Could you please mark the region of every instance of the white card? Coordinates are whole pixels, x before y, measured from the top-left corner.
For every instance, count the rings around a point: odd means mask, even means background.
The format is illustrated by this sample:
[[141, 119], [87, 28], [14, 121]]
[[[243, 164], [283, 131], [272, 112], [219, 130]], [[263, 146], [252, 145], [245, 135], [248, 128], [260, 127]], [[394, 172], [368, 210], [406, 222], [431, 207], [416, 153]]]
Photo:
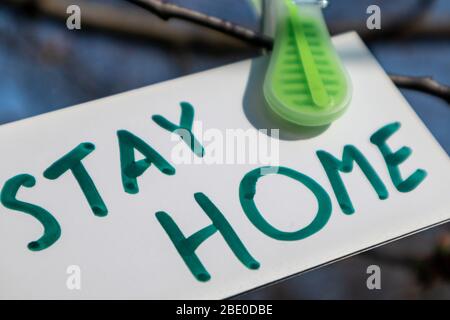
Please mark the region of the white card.
[[[354, 94], [347, 113], [327, 128], [313, 129], [297, 128], [271, 116], [261, 93], [266, 58], [245, 61], [36, 117], [0, 126], [1, 162], [0, 177], [4, 205], [0, 205], [0, 298], [113, 299], [211, 299], [226, 298], [353, 254], [446, 221], [450, 218], [450, 164], [447, 156], [354, 32], [333, 38], [351, 78]], [[121, 164], [117, 130], [126, 130], [146, 142], [177, 171], [173, 176], [161, 172], [154, 163], [136, 179], [140, 191], [134, 195], [125, 191], [121, 179]], [[343, 147], [350, 144], [366, 158], [378, 179], [377, 192], [355, 162], [352, 173], [339, 172], [354, 209], [353, 215], [344, 213], [317, 153], [321, 149], [342, 160]], [[181, 255], [156, 217], [156, 212], [166, 211], [186, 237], [213, 223], [194, 198], [195, 193], [202, 193], [216, 206], [241, 242], [233, 245], [241, 261], [233, 252], [217, 225], [207, 228], [196, 251], [188, 253], [196, 245], [177, 242], [185, 255]], [[105, 218], [95, 215], [72, 172], [58, 173], [57, 167], [42, 175], [52, 164], [80, 144], [87, 142], [94, 144], [96, 148], [81, 161], [109, 211]], [[195, 110], [193, 133], [204, 147], [204, 158], [194, 156], [187, 144], [152, 120], [152, 116], [160, 115], [178, 126], [181, 111], [180, 102], [188, 102]], [[44, 234], [43, 224], [20, 208], [12, 208], [11, 191], [20, 181], [20, 174], [30, 174], [37, 180], [34, 187], [19, 186], [16, 199], [44, 208], [59, 224], [61, 233], [58, 239], [55, 225], [46, 227], [46, 236], [38, 243], [34, 242]], [[387, 156], [393, 172], [398, 168], [404, 180], [416, 172], [416, 186], [412, 181], [396, 187], [379, 147], [369, 140], [375, 132], [392, 123], [400, 123], [401, 127], [390, 126], [395, 131], [385, 142], [393, 152], [406, 145], [405, 154]], [[259, 220], [254, 211], [242, 207], [251, 205], [251, 195], [246, 198], [254, 180], [248, 180], [242, 189], [245, 198], [240, 200], [240, 184], [246, 174], [269, 163], [291, 169], [262, 172], [264, 176], [257, 180], [254, 203], [261, 213]], [[136, 166], [127, 165], [124, 171], [128, 178], [145, 169], [145, 161], [140, 161]], [[246, 131], [250, 142], [231, 143], [233, 135]], [[256, 130], [280, 128], [279, 140]], [[300, 172], [306, 180], [299, 181], [285, 176], [286, 172]], [[196, 256], [211, 279], [194, 264]], [[312, 182], [315, 193], [305, 186], [305, 181]], [[340, 194], [345, 212], [350, 210]], [[136, 161], [144, 158], [136, 151]]]

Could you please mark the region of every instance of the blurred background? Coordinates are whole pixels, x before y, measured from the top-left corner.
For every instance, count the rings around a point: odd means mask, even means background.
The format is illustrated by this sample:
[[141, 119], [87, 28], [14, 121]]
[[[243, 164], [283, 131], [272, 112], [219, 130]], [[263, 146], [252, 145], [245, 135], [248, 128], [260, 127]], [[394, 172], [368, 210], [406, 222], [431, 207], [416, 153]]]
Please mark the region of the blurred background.
[[[0, 0], [0, 124], [9, 122], [133, 89], [260, 55], [260, 49], [215, 31], [178, 20], [165, 21], [123, 0]], [[371, 251], [295, 277], [277, 284], [238, 297], [244, 299], [425, 299], [429, 298], [450, 299], [450, 225], [446, 224]], [[450, 85], [450, 0], [331, 0], [325, 12], [330, 31], [334, 34], [356, 29], [388, 73], [414, 76], [431, 76], [442, 83]], [[450, 153], [450, 108], [448, 103], [437, 97], [409, 90], [401, 90], [409, 102], [445, 150]], [[259, 30], [261, 21], [250, 0], [169, 0], [174, 3], [228, 20], [254, 30]], [[371, 31], [366, 28], [366, 9], [371, 3], [381, 7], [382, 31]], [[81, 7], [82, 29], [69, 31], [66, 27], [66, 7], [74, 3]], [[366, 268], [373, 264], [380, 266], [382, 275], [382, 290], [368, 290], [366, 286]]]

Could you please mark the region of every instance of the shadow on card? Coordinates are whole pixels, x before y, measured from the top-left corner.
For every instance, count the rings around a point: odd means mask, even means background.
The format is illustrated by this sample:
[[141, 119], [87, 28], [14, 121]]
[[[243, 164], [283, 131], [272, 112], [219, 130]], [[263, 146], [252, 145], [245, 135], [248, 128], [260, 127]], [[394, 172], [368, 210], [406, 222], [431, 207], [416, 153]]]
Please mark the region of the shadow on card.
[[279, 140], [306, 140], [317, 136], [326, 131], [330, 125], [315, 127], [303, 127], [289, 122], [285, 120], [272, 111], [265, 100], [263, 92], [263, 85], [267, 68], [269, 63], [269, 56], [263, 56], [252, 61], [247, 85], [244, 96], [243, 103], [244, 113], [249, 121], [256, 129], [261, 130], [268, 135], [272, 134], [271, 129], [279, 129]]

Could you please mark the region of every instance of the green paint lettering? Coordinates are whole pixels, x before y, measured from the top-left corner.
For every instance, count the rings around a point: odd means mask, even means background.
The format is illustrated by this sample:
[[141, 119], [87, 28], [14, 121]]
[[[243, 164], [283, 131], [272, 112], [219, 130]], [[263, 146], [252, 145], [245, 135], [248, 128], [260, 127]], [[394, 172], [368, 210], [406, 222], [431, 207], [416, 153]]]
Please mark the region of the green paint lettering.
[[[239, 189], [239, 196], [241, 205], [245, 213], [254, 226], [269, 237], [279, 240], [288, 241], [300, 240], [308, 237], [314, 234], [323, 228], [330, 218], [332, 210], [332, 206], [330, 198], [326, 191], [316, 182], [311, 178], [301, 173], [286, 167], [262, 167], [251, 171], [245, 175], [240, 184]], [[314, 219], [309, 225], [295, 232], [285, 232], [277, 229], [267, 222], [256, 206], [254, 199], [256, 192], [256, 185], [259, 179], [265, 175], [274, 173], [279, 174], [292, 178], [303, 184], [314, 194], [318, 202], [318, 210]]]
[[376, 132], [371, 136], [370, 141], [378, 147], [385, 161], [392, 181], [398, 191], [403, 192], [409, 192], [413, 190], [425, 179], [427, 172], [422, 169], [418, 169], [406, 179], [403, 179], [398, 166], [406, 160], [411, 155], [412, 151], [409, 147], [403, 147], [393, 153], [386, 141], [400, 128], [401, 124], [398, 122], [394, 122], [383, 127]]
[[343, 152], [342, 161], [339, 160], [329, 153], [321, 150], [316, 152], [317, 155], [327, 175], [333, 189], [338, 202], [342, 210], [346, 214], [351, 214], [355, 212], [353, 205], [339, 171], [346, 173], [352, 172], [355, 161], [357, 163], [377, 194], [379, 198], [383, 200], [388, 198], [388, 192], [384, 184], [369, 162], [359, 150], [354, 146], [350, 145], [346, 145]]
[[60, 238], [61, 232], [60, 226], [56, 219], [46, 210], [36, 205], [18, 200], [16, 198], [17, 192], [22, 186], [31, 188], [37, 183], [33, 176], [26, 174], [21, 174], [10, 179], [6, 182], [1, 191], [1, 203], [7, 208], [29, 214], [39, 221], [42, 225], [44, 229], [44, 233], [38, 240], [30, 242], [28, 245], [28, 249], [32, 251], [38, 251], [43, 250], [51, 246]]
[[88, 142], [80, 144], [58, 160], [45, 170], [43, 174], [45, 178], [52, 180], [58, 179], [61, 175], [70, 170], [77, 181], [94, 214], [99, 217], [107, 216], [108, 210], [93, 181], [86, 169], [81, 162], [85, 157], [95, 150], [95, 144]]
[[258, 269], [260, 265], [249, 253], [233, 229], [219, 209], [213, 204], [207, 196], [202, 193], [196, 193], [194, 197], [196, 201], [206, 214], [211, 220], [212, 224], [202, 229], [186, 238], [172, 218], [166, 212], [157, 212], [156, 217], [168, 235], [180, 255], [191, 272], [197, 280], [204, 282], [210, 280], [210, 275], [201, 262], [195, 252], [198, 247], [201, 244], [215, 233], [219, 231], [236, 257], [249, 269]]
[[[126, 192], [131, 194], [135, 194], [139, 192], [138, 182], [136, 178], [140, 176], [149, 168], [152, 163], [163, 173], [167, 175], [175, 175], [175, 168], [168, 162], [154, 149], [140, 138], [125, 130], [119, 130], [117, 133], [120, 151], [121, 173], [123, 187]], [[135, 161], [135, 149], [144, 155], [146, 159]]]
[[161, 127], [180, 136], [181, 138], [190, 148], [198, 157], [203, 157], [204, 153], [204, 148], [200, 143], [195, 137], [192, 131], [193, 122], [194, 118], [194, 109], [192, 105], [186, 102], [180, 103], [181, 108], [181, 112], [180, 125], [176, 125], [160, 115], [155, 115], [152, 117], [153, 121], [157, 123]]

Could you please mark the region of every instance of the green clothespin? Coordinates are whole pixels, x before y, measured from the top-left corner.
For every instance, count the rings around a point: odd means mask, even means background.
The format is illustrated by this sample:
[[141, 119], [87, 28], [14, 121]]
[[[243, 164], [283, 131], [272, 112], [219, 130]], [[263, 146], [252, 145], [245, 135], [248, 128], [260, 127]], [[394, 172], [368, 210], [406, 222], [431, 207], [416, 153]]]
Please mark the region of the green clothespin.
[[284, 119], [302, 126], [320, 126], [329, 124], [341, 116], [347, 108], [351, 99], [352, 91], [349, 77], [337, 54], [333, 45], [322, 14], [322, 7], [327, 4], [326, 0], [274, 0], [266, 2], [269, 7], [267, 11], [272, 15], [268, 17], [266, 30], [275, 29], [275, 42], [268, 71], [264, 83], [264, 95], [271, 108]]

